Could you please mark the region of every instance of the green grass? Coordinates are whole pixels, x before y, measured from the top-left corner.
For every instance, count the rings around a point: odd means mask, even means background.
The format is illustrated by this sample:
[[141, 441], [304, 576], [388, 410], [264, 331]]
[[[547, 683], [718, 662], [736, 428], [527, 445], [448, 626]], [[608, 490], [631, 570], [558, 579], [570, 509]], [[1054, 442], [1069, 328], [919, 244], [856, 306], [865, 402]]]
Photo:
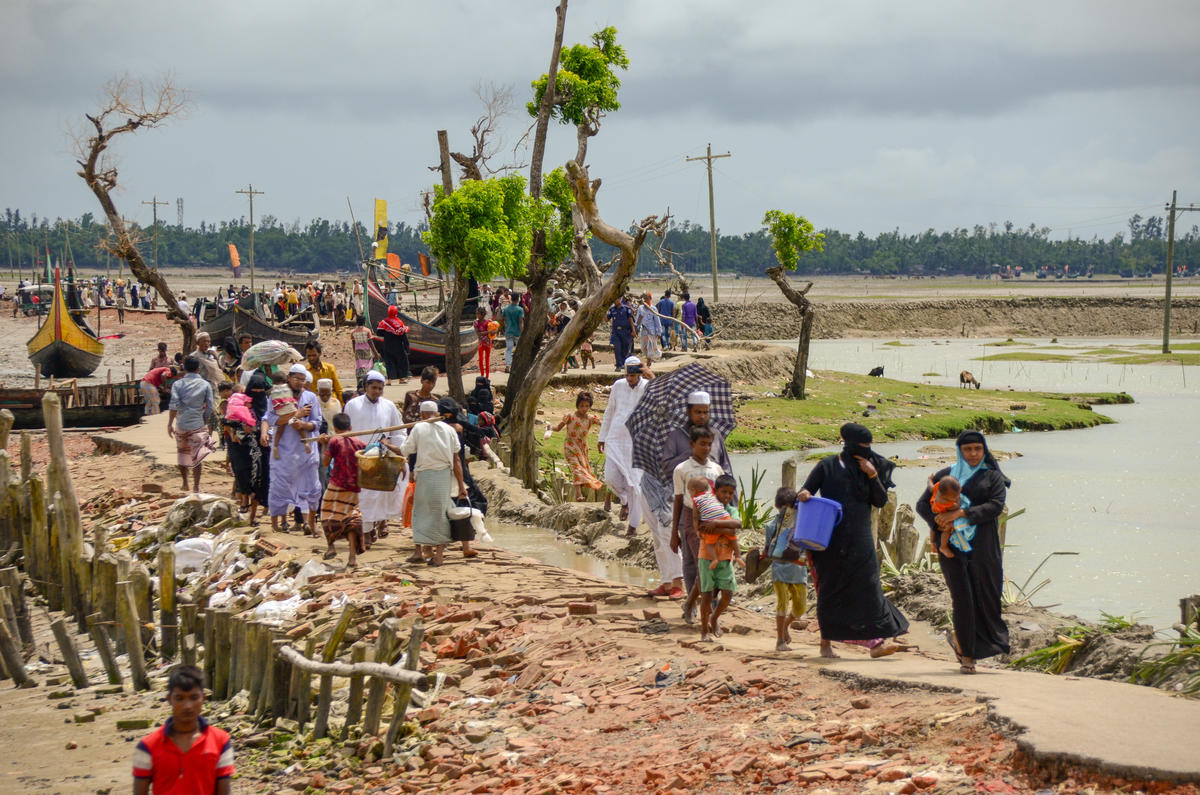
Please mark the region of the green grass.
[[1079, 357], [1067, 354], [1044, 353], [1033, 351], [1025, 352], [1011, 352], [975, 357], [980, 361], [1020, 361], [1067, 362], [1076, 361]]
[[1171, 354], [1132, 354], [1105, 359], [1106, 363], [1135, 365], [1154, 364], [1176, 364], [1194, 366], [1200, 365], [1200, 353], [1182, 353], [1174, 352], [1174, 346]]
[[1001, 347], [1020, 346], [1027, 343], [1018, 342], [1010, 338], [1006, 340], [998, 342], [986, 343], [984, 347]]
[[924, 377], [940, 377], [941, 373], [932, 372], [928, 372], [921, 375]]
[[886, 346], [899, 347], [913, 347], [915, 344], [908, 343], [904, 343], [897, 340], [886, 342], [882, 344]]
[[[861, 422], [871, 429], [877, 440], [950, 438], [967, 429], [980, 429], [993, 434], [1017, 427], [1027, 430], [1054, 430], [1091, 427], [1112, 421], [1091, 409], [1089, 405], [1132, 402], [1128, 395], [1113, 393], [1067, 394], [973, 390], [965, 391], [953, 387], [933, 386], [822, 370], [809, 382], [809, 398], [803, 401], [774, 398], [753, 398], [738, 406], [738, 426], [727, 439], [729, 449], [796, 450], [837, 443], [840, 425], [848, 421]], [[1014, 413], [1008, 407], [1015, 402], [1025, 404], [1025, 409]], [[868, 418], [861, 415], [869, 403], [877, 407]]]
[[[1172, 351], [1200, 351], [1200, 342], [1194, 342], [1190, 343], [1171, 343], [1170, 347]], [[1140, 344], [1132, 347], [1142, 349], [1161, 350], [1161, 344]]]

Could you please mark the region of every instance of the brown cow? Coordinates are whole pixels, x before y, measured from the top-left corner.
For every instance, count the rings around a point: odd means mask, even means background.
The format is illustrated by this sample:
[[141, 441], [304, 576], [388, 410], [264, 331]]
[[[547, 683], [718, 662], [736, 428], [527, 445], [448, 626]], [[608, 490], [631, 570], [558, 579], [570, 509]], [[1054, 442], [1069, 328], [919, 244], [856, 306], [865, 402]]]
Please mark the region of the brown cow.
[[979, 389], [981, 385], [971, 372], [965, 370], [960, 372], [960, 388], [972, 388]]

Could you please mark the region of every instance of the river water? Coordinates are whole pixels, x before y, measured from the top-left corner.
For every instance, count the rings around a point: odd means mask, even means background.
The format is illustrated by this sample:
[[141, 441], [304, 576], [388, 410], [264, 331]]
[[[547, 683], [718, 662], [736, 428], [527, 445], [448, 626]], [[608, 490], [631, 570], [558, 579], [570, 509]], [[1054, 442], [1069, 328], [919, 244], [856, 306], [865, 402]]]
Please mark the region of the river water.
[[[812, 342], [810, 368], [866, 373], [873, 366], [884, 365], [887, 377], [933, 384], [957, 384], [959, 370], [972, 370], [986, 387], [1062, 391], [1126, 391], [1136, 399], [1134, 404], [1095, 407], [1118, 423], [1085, 430], [996, 434], [988, 437], [991, 448], [1021, 454], [1000, 466], [1014, 482], [1008, 494], [1009, 511], [1027, 510], [1008, 525], [1005, 576], [1020, 585], [1051, 551], [1069, 551], [1079, 555], [1053, 557], [1042, 567], [1033, 584], [1047, 577], [1052, 581], [1034, 597], [1033, 603], [1094, 620], [1102, 613], [1130, 616], [1162, 628], [1179, 620], [1178, 598], [1200, 592], [1200, 486], [1196, 466], [1200, 459], [1200, 367], [1172, 365], [1117, 365], [1086, 362], [981, 362], [976, 357], [1025, 347], [983, 347], [988, 340], [905, 340], [909, 347], [887, 346], [884, 340], [821, 340]], [[793, 453], [733, 455], [735, 471], [748, 485], [753, 466], [767, 472], [759, 499], [770, 499], [779, 483], [781, 463]], [[895, 471], [899, 502], [913, 504], [935, 467], [907, 466]], [[952, 440], [878, 443], [874, 447], [885, 456], [920, 459], [919, 449], [931, 445], [953, 446]], [[1111, 345], [1149, 345], [1153, 340], [1059, 339], [1062, 353]], [[799, 477], [802, 482], [812, 464], [801, 463]], [[1050, 340], [1032, 340], [1029, 347], [1050, 345]], [[928, 371], [944, 375], [924, 378]]]

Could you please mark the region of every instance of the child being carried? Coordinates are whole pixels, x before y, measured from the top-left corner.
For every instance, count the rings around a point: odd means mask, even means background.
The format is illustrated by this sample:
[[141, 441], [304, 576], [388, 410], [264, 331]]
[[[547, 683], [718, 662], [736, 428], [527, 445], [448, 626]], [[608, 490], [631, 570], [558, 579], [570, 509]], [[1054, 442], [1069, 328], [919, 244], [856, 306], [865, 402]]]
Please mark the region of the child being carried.
[[[970, 507], [970, 500], [961, 491], [961, 486], [957, 478], [947, 475], [936, 484], [930, 483], [931, 492], [930, 505], [935, 514], [953, 512]], [[954, 553], [951, 546], [963, 552], [968, 552], [972, 550], [971, 542], [975, 535], [976, 528], [963, 515], [955, 519], [951, 528], [940, 530], [939, 552], [949, 558], [954, 558]]]

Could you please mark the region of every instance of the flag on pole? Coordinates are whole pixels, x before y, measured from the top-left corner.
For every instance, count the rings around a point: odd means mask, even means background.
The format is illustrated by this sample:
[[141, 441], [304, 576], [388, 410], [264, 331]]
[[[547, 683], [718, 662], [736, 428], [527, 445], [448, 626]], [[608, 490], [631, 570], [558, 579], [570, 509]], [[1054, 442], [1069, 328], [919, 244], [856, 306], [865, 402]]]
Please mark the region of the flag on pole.
[[235, 244], [229, 242], [228, 246], [229, 250], [229, 255], [234, 278], [240, 278], [240, 258], [237, 250]]
[[422, 275], [429, 276], [430, 272], [430, 265], [429, 258], [423, 253], [418, 254]]
[[386, 256], [387, 266], [387, 270], [390, 278], [397, 279], [401, 277], [401, 261], [398, 254], [389, 252]]
[[387, 204], [386, 200], [375, 198], [375, 232], [372, 257], [373, 260], [387, 260], [388, 236]]

